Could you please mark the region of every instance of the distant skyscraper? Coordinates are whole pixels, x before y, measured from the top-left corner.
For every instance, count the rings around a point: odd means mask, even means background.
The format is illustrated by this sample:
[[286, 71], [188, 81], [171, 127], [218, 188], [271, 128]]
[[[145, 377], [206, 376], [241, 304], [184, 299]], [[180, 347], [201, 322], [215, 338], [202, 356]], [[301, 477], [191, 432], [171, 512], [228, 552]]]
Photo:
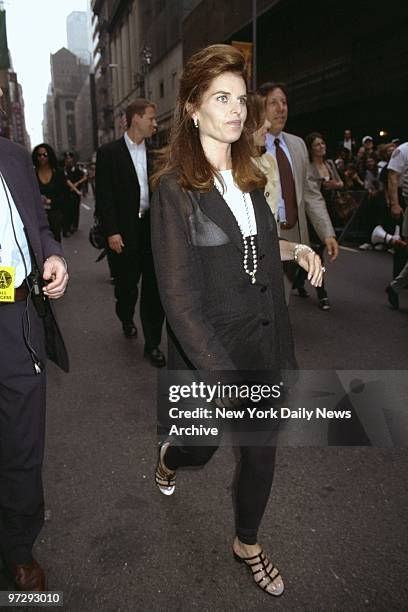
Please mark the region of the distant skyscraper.
[[74, 11], [67, 18], [66, 27], [67, 25], [67, 37], [68, 49], [88, 64], [90, 63], [89, 43], [88, 22], [88, 17], [86, 12]]

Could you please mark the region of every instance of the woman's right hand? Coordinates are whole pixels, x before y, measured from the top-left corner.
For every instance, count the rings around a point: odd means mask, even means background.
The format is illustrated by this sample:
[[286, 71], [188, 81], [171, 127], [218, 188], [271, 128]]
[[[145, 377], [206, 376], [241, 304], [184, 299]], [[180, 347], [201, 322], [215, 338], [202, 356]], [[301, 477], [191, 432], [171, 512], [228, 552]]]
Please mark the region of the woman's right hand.
[[325, 269], [322, 265], [321, 259], [311, 248], [305, 248], [300, 250], [298, 255], [297, 260], [298, 265], [305, 269], [308, 273], [307, 277], [312, 286], [319, 287], [322, 285], [323, 280], [323, 276]]

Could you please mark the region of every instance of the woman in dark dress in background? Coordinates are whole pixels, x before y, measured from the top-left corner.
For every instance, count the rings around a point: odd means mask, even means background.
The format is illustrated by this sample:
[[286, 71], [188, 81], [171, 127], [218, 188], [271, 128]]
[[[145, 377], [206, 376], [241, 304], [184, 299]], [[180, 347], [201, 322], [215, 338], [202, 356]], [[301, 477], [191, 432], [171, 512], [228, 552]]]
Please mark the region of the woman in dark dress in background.
[[[291, 332], [284, 295], [281, 259], [294, 259], [307, 270], [312, 286], [321, 285], [323, 271], [319, 257], [308, 246], [278, 240], [275, 220], [264, 196], [265, 177], [252, 160], [252, 134], [245, 124], [247, 116], [246, 66], [244, 56], [230, 45], [212, 45], [192, 56], [184, 67], [170, 143], [152, 185], [156, 188], [151, 207], [152, 243], [158, 286], [168, 322], [168, 370], [198, 371], [201, 377], [230, 375], [240, 380], [245, 371], [264, 372], [279, 376], [283, 370], [296, 368]], [[258, 530], [268, 500], [274, 474], [275, 448], [257, 430], [255, 442], [239, 444], [241, 456], [236, 487], [237, 526], [232, 548], [237, 560], [247, 564], [257, 585], [270, 595], [281, 595], [284, 587], [279, 571], [268, 558], [258, 542]], [[205, 465], [217, 449], [217, 441], [211, 446], [193, 446], [183, 438], [172, 438], [161, 443], [155, 477], [159, 491], [165, 495], [174, 494], [176, 473], [179, 468]]]
[[43, 143], [36, 146], [32, 153], [32, 159], [49, 224], [51, 230], [56, 241], [61, 242], [62, 224], [64, 207], [66, 207], [69, 195], [69, 191], [63, 171], [58, 166], [57, 159], [54, 151], [50, 145]]

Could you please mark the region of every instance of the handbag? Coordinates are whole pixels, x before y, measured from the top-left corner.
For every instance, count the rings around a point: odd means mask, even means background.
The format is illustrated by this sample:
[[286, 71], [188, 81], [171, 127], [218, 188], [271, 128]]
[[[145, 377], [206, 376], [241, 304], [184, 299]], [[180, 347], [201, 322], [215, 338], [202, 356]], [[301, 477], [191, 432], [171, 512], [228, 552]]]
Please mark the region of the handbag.
[[44, 282], [35, 263], [33, 263], [33, 270], [31, 276], [31, 282], [39, 287], [40, 291], [32, 291], [31, 298], [38, 315], [42, 319], [44, 330], [46, 356], [65, 372], [69, 372], [69, 359], [66, 347], [60, 330], [56, 320], [48, 297], [43, 294], [42, 289]]
[[97, 216], [94, 216], [94, 221], [93, 225], [89, 228], [89, 241], [91, 245], [95, 248], [99, 250], [107, 248], [107, 242], [102, 230], [100, 221]]
[[333, 206], [334, 210], [337, 214], [340, 219], [345, 220], [349, 218], [359, 206], [359, 202], [353, 196], [352, 192], [346, 190], [344, 191], [336, 190], [333, 195]]
[[52, 361], [65, 372], [69, 372], [69, 358], [61, 332], [54, 316], [54, 314], [48, 299], [46, 297], [45, 304], [45, 313], [43, 317], [43, 321], [45, 336], [45, 347], [48, 358]]

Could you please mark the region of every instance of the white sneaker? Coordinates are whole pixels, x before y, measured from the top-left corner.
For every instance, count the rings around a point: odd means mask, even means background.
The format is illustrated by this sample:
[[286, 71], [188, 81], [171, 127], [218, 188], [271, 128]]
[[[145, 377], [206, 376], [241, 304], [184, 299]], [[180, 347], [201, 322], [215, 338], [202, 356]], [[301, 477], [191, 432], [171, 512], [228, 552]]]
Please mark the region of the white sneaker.
[[369, 243], [364, 243], [360, 245], [359, 245], [358, 249], [361, 250], [372, 250], [373, 248], [373, 246]]

